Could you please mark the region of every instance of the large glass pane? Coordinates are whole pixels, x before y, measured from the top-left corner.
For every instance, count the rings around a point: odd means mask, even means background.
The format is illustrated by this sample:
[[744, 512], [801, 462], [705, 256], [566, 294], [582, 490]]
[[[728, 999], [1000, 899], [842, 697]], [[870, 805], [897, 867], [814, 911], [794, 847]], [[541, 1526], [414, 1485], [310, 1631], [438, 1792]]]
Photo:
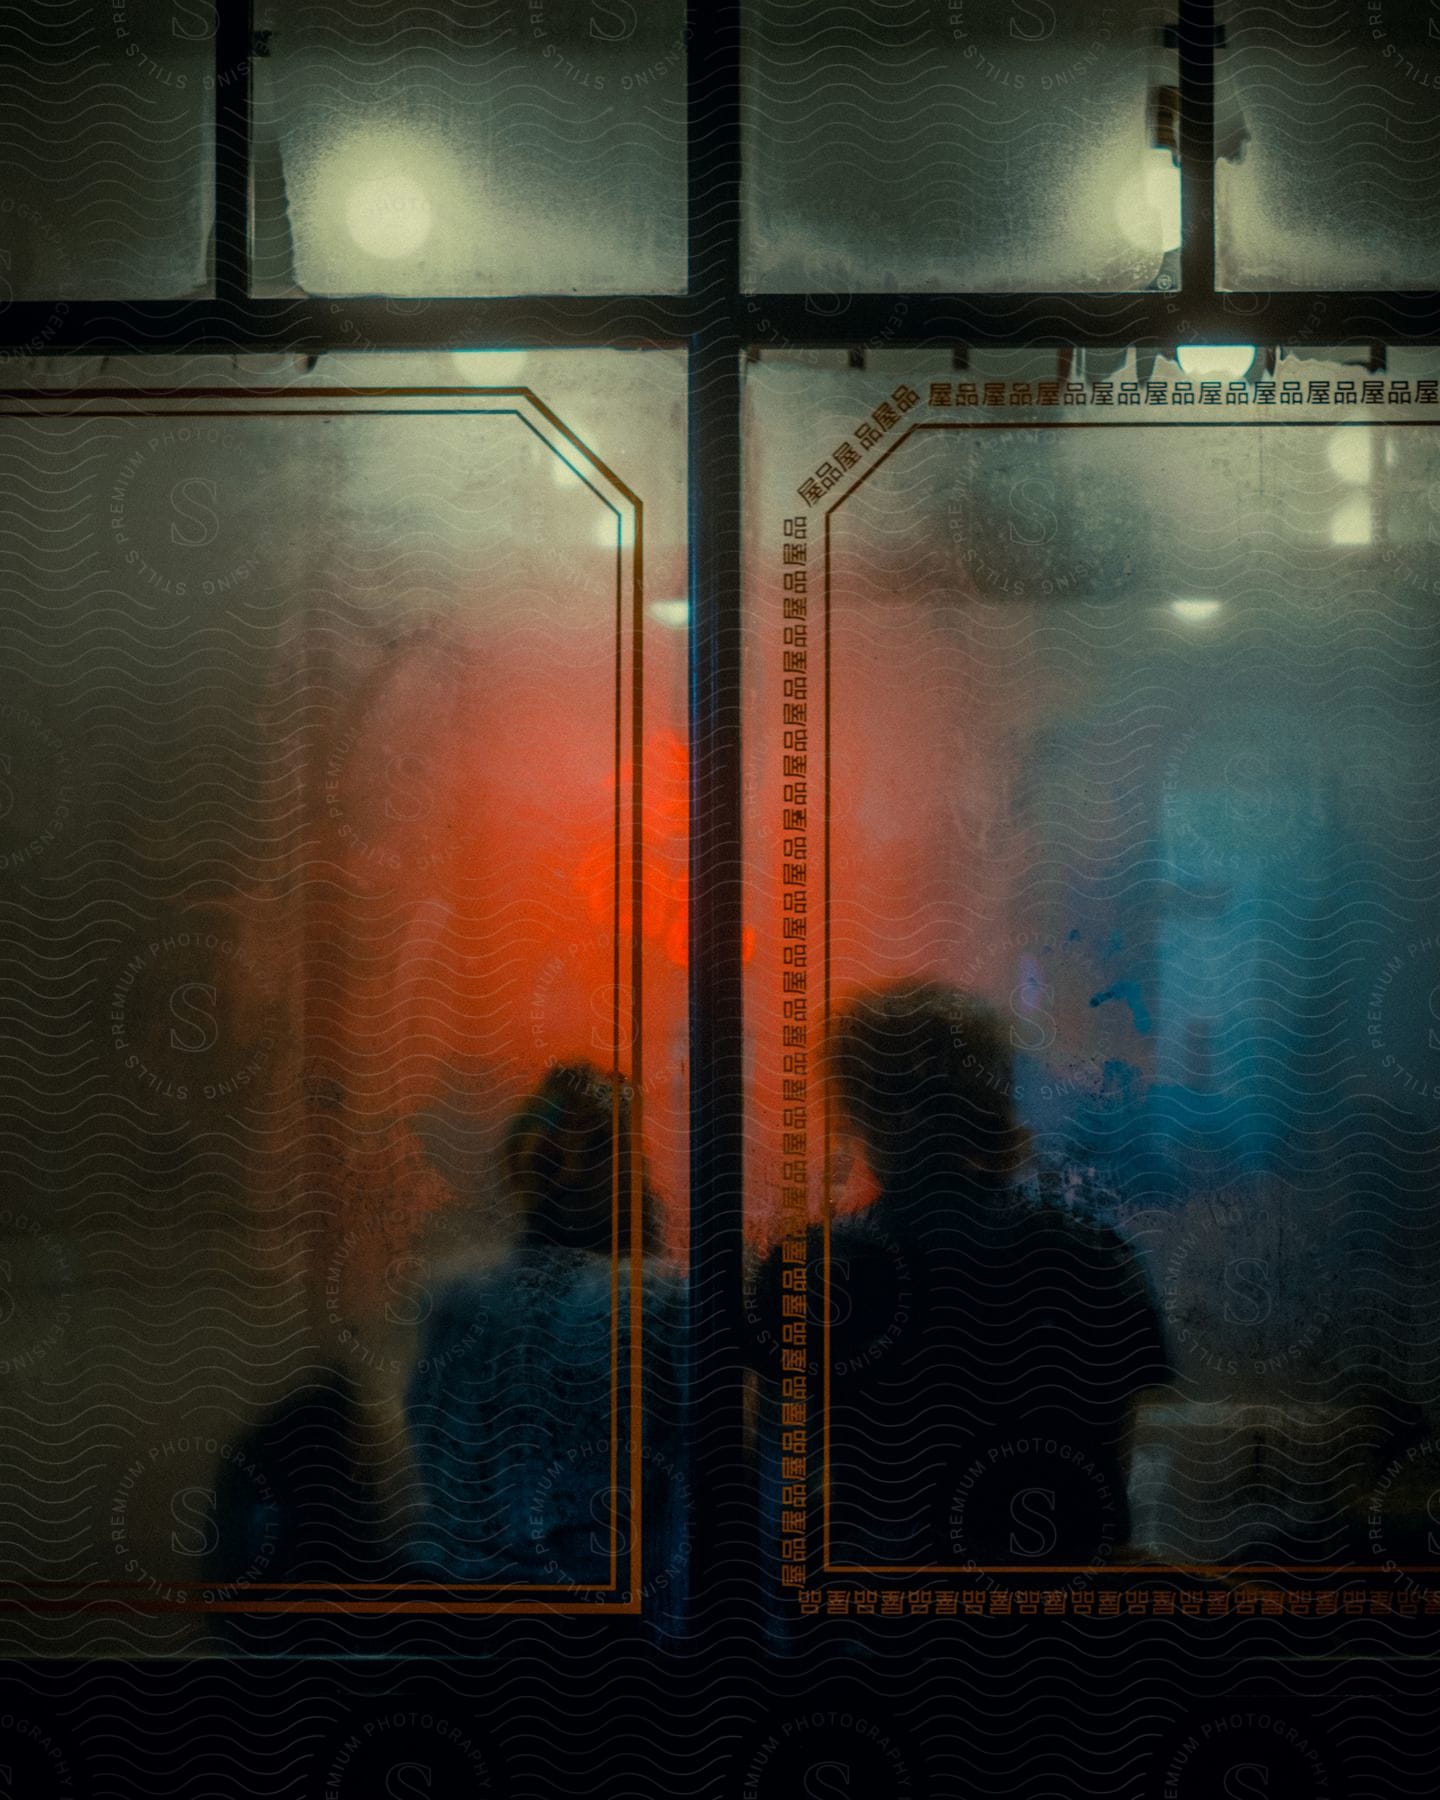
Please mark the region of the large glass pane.
[[[297, 1583], [398, 1583], [396, 1597], [615, 1608], [636, 1597], [630, 1543], [643, 1548], [646, 1607], [674, 1604], [683, 1480], [664, 1414], [686, 1214], [686, 827], [684, 361], [678, 354], [561, 353], [326, 361], [286, 389], [247, 397], [232, 366], [185, 368], [196, 387], [235, 388], [233, 399], [13, 403], [0, 425], [5, 656], [3, 874], [6, 1309], [0, 1402], [14, 1456], [0, 1512], [7, 1589], [98, 1603], [91, 1620], [6, 1613], [12, 1645], [200, 1648], [216, 1601], [282, 1597]], [[649, 1153], [646, 1177], [612, 1127], [620, 1102]], [[142, 388], [176, 381], [153, 360], [116, 371]], [[646, 1537], [628, 1534], [640, 1472]], [[385, 390], [347, 404], [340, 387]]]
[[[60, 0], [55, 5], [7, 4], [0, 8], [0, 320], [8, 300], [170, 297], [208, 292], [207, 248], [213, 197], [214, 6], [205, 0]], [[44, 341], [25, 347], [39, 354]]]
[[1440, 1140], [1434, 1025], [1437, 828], [1427, 773], [1440, 716], [1440, 620], [1431, 565], [1437, 448], [1433, 359], [1373, 380], [1349, 364], [1256, 359], [1250, 380], [1212, 350], [1213, 381], [1146, 358], [1099, 378], [1079, 367], [1046, 394], [981, 358], [964, 374], [894, 352], [861, 369], [757, 361], [748, 376], [750, 871], [750, 1291], [769, 1569], [793, 1587], [1055, 1587], [1066, 1610], [1145, 1571], [1365, 1566], [1375, 1581], [1427, 1561], [1427, 1499], [1440, 1477], [1433, 1343], [1440, 1254], [1428, 1171]]
[[1179, 228], [1179, 177], [1173, 154], [1175, 53], [1163, 47], [1164, 12], [1083, 1], [1062, 6], [993, 0], [902, 0], [880, 8], [764, 0], [746, 9], [745, 284], [751, 289], [844, 293], [895, 290], [1123, 290], [1175, 284]]
[[681, 291], [685, 282], [685, 26], [682, 0], [640, 6], [591, 4], [589, 0], [510, 0], [479, 7], [452, 0], [424, 7], [288, 2], [262, 9], [268, 55], [256, 65], [255, 277], [258, 291], [392, 295]]
[[1440, 284], [1440, 199], [1434, 179], [1436, 93], [1440, 86], [1440, 22], [1433, 7], [1404, 0], [1233, 0], [1228, 7], [1228, 51], [1221, 51], [1222, 157], [1217, 169], [1217, 280], [1228, 289], [1433, 288]]

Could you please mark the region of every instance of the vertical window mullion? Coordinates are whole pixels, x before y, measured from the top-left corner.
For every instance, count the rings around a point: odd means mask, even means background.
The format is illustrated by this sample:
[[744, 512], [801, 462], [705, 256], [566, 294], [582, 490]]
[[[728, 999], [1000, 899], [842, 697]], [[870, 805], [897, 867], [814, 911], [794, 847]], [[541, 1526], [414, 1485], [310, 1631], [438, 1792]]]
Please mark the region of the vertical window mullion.
[[753, 1579], [748, 1482], [744, 1475], [743, 1269], [741, 936], [743, 905], [741, 853], [740, 337], [740, 65], [738, 4], [693, 0], [689, 8], [689, 287], [699, 315], [690, 353], [691, 697], [690, 999], [691, 1017], [691, 1353], [689, 1358], [694, 1525], [692, 1567], [696, 1617], [717, 1619]]
[[1215, 165], [1214, 102], [1217, 10], [1215, 0], [1179, 0], [1179, 61], [1182, 216], [1181, 287], [1186, 315], [1208, 321], [1216, 318], [1215, 279]]
[[223, 303], [244, 304], [250, 289], [249, 196], [251, 144], [251, 92], [250, 59], [253, 41], [253, 0], [218, 0], [215, 39], [214, 123], [215, 127], [214, 278], [216, 299]]

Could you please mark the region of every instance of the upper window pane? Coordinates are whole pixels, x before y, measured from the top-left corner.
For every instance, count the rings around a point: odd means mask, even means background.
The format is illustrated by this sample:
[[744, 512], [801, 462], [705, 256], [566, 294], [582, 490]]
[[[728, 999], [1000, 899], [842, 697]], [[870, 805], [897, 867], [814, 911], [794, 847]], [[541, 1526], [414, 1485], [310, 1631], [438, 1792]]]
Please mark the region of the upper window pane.
[[9, 300], [172, 297], [208, 291], [206, 265], [213, 192], [211, 149], [214, 77], [214, 6], [190, 0], [59, 0], [54, 5], [0, 5], [0, 310]]
[[878, 291], [893, 288], [990, 291], [1144, 289], [1171, 275], [1165, 256], [1179, 244], [1179, 174], [1164, 138], [1173, 138], [1174, 51], [1162, 47], [1160, 14], [1086, 0], [899, 0], [865, 9], [799, 0], [761, 0], [750, 12], [747, 43], [745, 279], [753, 289]]
[[1440, 89], [1440, 11], [1405, 0], [1243, 0], [1229, 8], [1229, 56], [1222, 54], [1217, 125], [1217, 280], [1222, 287], [1276, 289], [1394, 287], [1431, 289], [1440, 283], [1440, 192], [1434, 180], [1437, 93]]
[[483, 7], [447, 0], [438, 5], [400, 8], [303, 0], [262, 9], [269, 54], [256, 62], [254, 267], [257, 291], [418, 295], [648, 291], [681, 292], [685, 282], [685, 25], [681, 0], [612, 4], [589, 0], [503, 0]]

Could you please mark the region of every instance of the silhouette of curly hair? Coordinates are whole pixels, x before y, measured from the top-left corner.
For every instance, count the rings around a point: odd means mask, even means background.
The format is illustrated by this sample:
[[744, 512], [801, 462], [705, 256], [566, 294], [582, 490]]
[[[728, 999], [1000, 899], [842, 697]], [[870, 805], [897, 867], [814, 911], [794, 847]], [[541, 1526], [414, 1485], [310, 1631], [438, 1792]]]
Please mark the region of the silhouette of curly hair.
[[820, 1065], [841, 1112], [863, 1141], [875, 1176], [887, 1187], [928, 1188], [960, 1182], [1006, 1182], [1024, 1158], [1029, 1140], [1015, 1113], [1013, 1055], [1006, 1025], [987, 1003], [939, 980], [909, 977], [851, 994], [833, 1010], [824, 1038]]
[[631, 1158], [641, 1157], [642, 1207], [641, 1255], [659, 1253], [663, 1237], [660, 1208], [645, 1176], [642, 1150], [634, 1140], [629, 1086], [586, 1062], [552, 1065], [536, 1090], [520, 1103], [508, 1122], [501, 1149], [501, 1170], [505, 1183], [521, 1204], [525, 1217], [522, 1240], [528, 1246], [548, 1244], [609, 1255], [616, 1240], [616, 1211], [620, 1254], [629, 1255]]

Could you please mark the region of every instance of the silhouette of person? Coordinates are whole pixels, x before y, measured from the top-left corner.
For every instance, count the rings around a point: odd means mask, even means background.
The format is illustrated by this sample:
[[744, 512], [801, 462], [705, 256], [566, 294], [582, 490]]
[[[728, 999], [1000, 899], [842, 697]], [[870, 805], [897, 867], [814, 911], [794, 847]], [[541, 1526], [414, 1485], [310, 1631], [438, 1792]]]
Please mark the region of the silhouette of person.
[[[361, 1414], [351, 1382], [342, 1372], [321, 1368], [268, 1411], [216, 1465], [213, 1494], [214, 1537], [204, 1570], [215, 1598], [232, 1603], [254, 1597], [292, 1601], [314, 1596], [283, 1592], [291, 1584], [354, 1584], [395, 1579], [398, 1547], [361, 1452]], [[214, 1622], [221, 1635], [239, 1644], [273, 1649], [336, 1636], [337, 1621], [311, 1615], [219, 1613]]]
[[986, 1005], [941, 982], [907, 979], [856, 995], [834, 1014], [818, 1063], [834, 1115], [858, 1139], [880, 1192], [868, 1209], [810, 1228], [803, 1251], [777, 1246], [759, 1269], [756, 1302], [769, 1336], [759, 1344], [762, 1517], [771, 1541], [798, 1527], [793, 1462], [787, 1482], [779, 1449], [782, 1431], [796, 1420], [793, 1351], [787, 1390], [780, 1320], [806, 1318], [808, 1363], [804, 1378], [809, 1549], [837, 1571], [848, 1565], [893, 1575], [1004, 1566], [1013, 1571], [1102, 1567], [1129, 1538], [1128, 1444], [1136, 1395], [1171, 1378], [1158, 1317], [1130, 1251], [1110, 1229], [1028, 1196], [1015, 1184], [1030, 1147], [1013, 1105], [1013, 1057], [1004, 1025]]
[[[609, 1586], [628, 1594], [632, 1469], [638, 1456], [645, 1550], [642, 1597], [651, 1616], [668, 1617], [683, 1595], [686, 1555], [685, 1495], [678, 1426], [683, 1287], [677, 1270], [660, 1259], [660, 1212], [641, 1170], [642, 1223], [633, 1247], [630, 1220], [631, 1162], [642, 1155], [632, 1136], [627, 1090], [586, 1062], [553, 1067], [509, 1122], [502, 1150], [502, 1176], [524, 1212], [519, 1239], [497, 1266], [458, 1277], [442, 1294], [424, 1330], [406, 1404], [422, 1497], [419, 1560], [441, 1579], [569, 1590]], [[632, 1278], [642, 1285], [643, 1422], [631, 1406]]]

